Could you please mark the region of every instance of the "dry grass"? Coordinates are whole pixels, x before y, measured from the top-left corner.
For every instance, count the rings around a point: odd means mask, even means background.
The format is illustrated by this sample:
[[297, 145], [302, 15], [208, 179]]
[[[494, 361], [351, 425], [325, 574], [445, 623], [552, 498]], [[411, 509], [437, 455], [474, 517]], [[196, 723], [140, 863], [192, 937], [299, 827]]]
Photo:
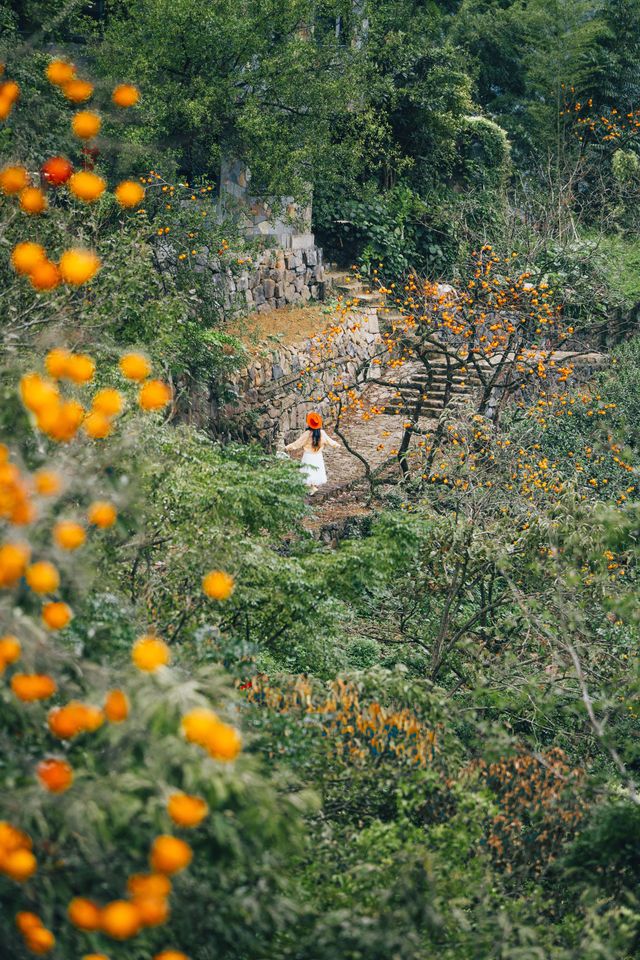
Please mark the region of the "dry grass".
[[325, 303], [318, 302], [303, 306], [291, 306], [265, 313], [253, 313], [245, 317], [228, 322], [224, 328], [226, 332], [240, 339], [249, 352], [253, 352], [258, 348], [266, 346], [273, 347], [279, 343], [288, 345], [318, 334], [330, 326], [335, 320]]

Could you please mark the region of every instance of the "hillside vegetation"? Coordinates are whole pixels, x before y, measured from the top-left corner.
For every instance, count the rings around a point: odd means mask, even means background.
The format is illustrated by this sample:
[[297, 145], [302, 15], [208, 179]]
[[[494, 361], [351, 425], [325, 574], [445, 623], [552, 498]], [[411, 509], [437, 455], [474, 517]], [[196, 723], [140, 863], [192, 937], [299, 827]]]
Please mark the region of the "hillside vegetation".
[[[640, 953], [640, 609], [638, 599], [640, 360], [637, 229], [640, 192], [639, 0], [376, 0], [170, 0], [107, 0], [99, 4], [20, 0], [0, 4], [0, 885], [0, 954], [22, 960], [388, 960], [638, 960]], [[314, 509], [297, 466], [263, 444], [214, 441], [192, 404], [199, 390], [221, 396], [261, 335], [279, 337], [278, 321], [226, 317], [198, 260], [206, 247], [232, 275], [257, 248], [217, 213], [220, 161], [242, 156], [261, 195], [313, 199], [313, 230], [326, 255], [390, 306], [370, 381], [384, 383], [412, 359], [430, 383], [445, 345], [448, 383], [473, 382], [474, 405], [450, 404], [426, 426], [420, 395], [402, 412], [402, 440], [376, 470], [360, 455], [362, 479], [351, 487], [349, 535], [329, 545], [312, 535]], [[360, 405], [354, 377], [336, 379], [330, 433], [347, 412], [383, 438], [375, 410]], [[331, 304], [311, 306], [321, 353]], [[344, 323], [358, 323], [357, 304], [340, 303]], [[437, 294], [442, 280], [455, 285], [455, 300]], [[307, 370], [299, 389], [313, 395], [315, 377]], [[159, 258], [159, 238], [170, 241], [171, 262]]]

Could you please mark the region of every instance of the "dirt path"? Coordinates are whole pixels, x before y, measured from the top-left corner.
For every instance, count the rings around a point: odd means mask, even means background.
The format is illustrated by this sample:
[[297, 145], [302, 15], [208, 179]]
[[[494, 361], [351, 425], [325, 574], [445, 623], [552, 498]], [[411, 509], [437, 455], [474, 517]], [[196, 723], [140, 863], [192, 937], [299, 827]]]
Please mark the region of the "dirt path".
[[[330, 448], [324, 453], [328, 481], [314, 496], [307, 498], [314, 514], [305, 521], [306, 528], [317, 533], [323, 532], [325, 541], [332, 538], [325, 533], [336, 527], [349, 523], [349, 518], [364, 515], [374, 509], [366, 504], [369, 492], [368, 486], [364, 483], [365, 473], [364, 465], [343, 446], [337, 450]], [[406, 420], [402, 415], [370, 414], [371, 407], [382, 409], [396, 398], [396, 387], [384, 387], [378, 384], [368, 384], [361, 393], [358, 407], [345, 411], [341, 420], [340, 429], [350, 446], [366, 459], [373, 471], [390, 458], [400, 445]], [[409, 449], [409, 456], [420, 457], [425, 443], [423, 437], [415, 435]], [[419, 423], [422, 430], [434, 430], [438, 421], [424, 418]], [[328, 433], [335, 437], [335, 421], [328, 420], [324, 423]], [[394, 464], [389, 469], [391, 476], [400, 476], [400, 467]]]

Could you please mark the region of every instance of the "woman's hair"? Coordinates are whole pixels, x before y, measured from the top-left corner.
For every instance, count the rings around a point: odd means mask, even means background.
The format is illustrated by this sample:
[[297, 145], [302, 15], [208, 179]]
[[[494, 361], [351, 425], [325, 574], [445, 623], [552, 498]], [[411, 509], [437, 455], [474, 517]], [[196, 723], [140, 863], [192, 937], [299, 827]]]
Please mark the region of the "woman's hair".
[[311, 430], [312, 438], [312, 446], [315, 450], [319, 447], [321, 438], [321, 428], [316, 428]]

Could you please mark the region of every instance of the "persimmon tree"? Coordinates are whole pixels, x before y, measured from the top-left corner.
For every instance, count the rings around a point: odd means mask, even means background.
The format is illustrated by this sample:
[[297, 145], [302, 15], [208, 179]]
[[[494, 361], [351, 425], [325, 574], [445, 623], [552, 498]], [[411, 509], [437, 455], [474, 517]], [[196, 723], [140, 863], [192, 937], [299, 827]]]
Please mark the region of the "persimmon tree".
[[[109, 301], [99, 299], [110, 282], [109, 243], [88, 247], [93, 236], [75, 203], [91, 205], [108, 187], [96, 170], [73, 171], [64, 157], [48, 157], [40, 173], [19, 162], [18, 146], [0, 172], [8, 241], [2, 269], [13, 274], [6, 293], [8, 313], [19, 321], [4, 328], [3, 389], [5, 398], [0, 449], [0, 704], [3, 745], [2, 820], [0, 827], [0, 879], [3, 907], [1, 945], [12, 956], [85, 954], [106, 950], [111, 957], [185, 957], [197, 941], [215, 937], [220, 954], [247, 952], [281, 922], [286, 911], [277, 868], [261, 868], [262, 850], [282, 850], [296, 839], [294, 807], [280, 795], [277, 777], [270, 788], [254, 763], [235, 762], [243, 748], [229, 686], [218, 669], [209, 668], [187, 678], [153, 624], [131, 610], [136, 628], [125, 662], [92, 651], [93, 628], [85, 623], [84, 644], [73, 643], [70, 626], [87, 598], [98, 590], [96, 566], [105, 539], [136, 498], [124, 464], [149, 419], [169, 410], [173, 391], [143, 353], [119, 349], [119, 361], [98, 359], [74, 347], [88, 311], [96, 320]], [[213, 615], [234, 590], [234, 576], [217, 567], [211, 550], [198, 569], [198, 590]], [[48, 83], [76, 105], [92, 97], [93, 87], [69, 61], [50, 60], [45, 70]], [[256, 882], [271, 890], [265, 913], [247, 930], [242, 891]], [[8, 63], [0, 93], [8, 118], [29, 107]], [[123, 211], [140, 202], [145, 189], [133, 181], [119, 184], [114, 193]], [[80, 138], [99, 127], [100, 113], [86, 109], [75, 113], [72, 127]], [[118, 85], [111, 94], [114, 106], [130, 110], [140, 94], [129, 85]], [[215, 885], [209, 876], [211, 849], [216, 848], [217, 910], [202, 910], [203, 894], [210, 898]], [[39, 326], [47, 326], [48, 349], [32, 335]], [[24, 351], [15, 362], [15, 333]], [[126, 237], [127, 257], [136, 255]]]

